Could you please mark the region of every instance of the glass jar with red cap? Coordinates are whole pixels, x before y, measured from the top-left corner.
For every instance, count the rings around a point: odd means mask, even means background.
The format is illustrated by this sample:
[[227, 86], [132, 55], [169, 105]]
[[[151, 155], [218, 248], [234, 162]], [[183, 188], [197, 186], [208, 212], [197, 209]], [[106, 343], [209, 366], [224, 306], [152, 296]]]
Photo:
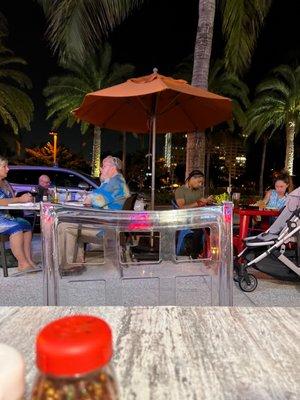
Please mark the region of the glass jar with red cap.
[[36, 345], [36, 363], [39, 370], [32, 392], [31, 400], [114, 400], [118, 399], [117, 387], [112, 368], [109, 363], [112, 356], [112, 331], [106, 322], [94, 316], [77, 315], [59, 319], [52, 322], [44, 327], [37, 336]]

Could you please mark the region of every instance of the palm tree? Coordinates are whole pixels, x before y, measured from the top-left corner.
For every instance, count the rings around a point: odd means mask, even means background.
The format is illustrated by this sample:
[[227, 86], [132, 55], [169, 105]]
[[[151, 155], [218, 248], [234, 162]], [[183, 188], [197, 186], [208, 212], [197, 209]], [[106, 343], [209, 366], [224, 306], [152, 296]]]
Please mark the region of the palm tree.
[[249, 88], [238, 76], [233, 73], [231, 73], [226, 70], [224, 60], [217, 60], [212, 66], [209, 73], [208, 84], [208, 88], [210, 91], [220, 95], [228, 97], [232, 99], [233, 107], [233, 120], [238, 127], [243, 128], [245, 125], [247, 120], [245, 111], [247, 110], [250, 104], [249, 97]]
[[34, 106], [29, 96], [25, 93], [23, 89], [30, 89], [32, 85], [30, 80], [27, 75], [17, 69], [21, 66], [27, 65], [26, 61], [19, 57], [16, 57], [13, 52], [4, 46], [4, 41], [7, 35], [7, 25], [4, 17], [0, 12], [0, 40], [0, 120], [16, 134], [18, 134], [20, 129], [26, 128], [25, 129], [30, 130], [30, 122], [32, 118]]
[[[234, 74], [230, 73], [226, 70], [224, 60], [216, 60], [209, 71], [208, 84], [209, 91], [231, 98], [233, 105], [233, 120], [228, 127], [231, 131], [243, 129], [247, 122], [246, 111], [250, 104], [248, 96], [249, 96], [249, 90], [246, 84]], [[222, 135], [216, 135], [216, 129], [207, 130], [206, 141], [206, 182], [209, 183], [209, 175], [210, 153], [211, 146], [215, 144], [216, 141], [222, 140]], [[189, 56], [181, 62], [177, 67], [177, 71], [175, 77], [183, 79], [190, 80], [192, 73], [192, 56]], [[224, 129], [222, 131], [224, 134]]]
[[[250, 65], [251, 59], [259, 32], [270, 7], [271, 0], [220, 0], [222, 25], [225, 42], [225, 49], [224, 54], [227, 70], [232, 73], [242, 76]], [[194, 55], [194, 63], [192, 84], [199, 87], [207, 88], [212, 43], [215, 8], [215, 0], [199, 0], [199, 16]], [[204, 133], [196, 133], [188, 135], [187, 146], [187, 156], [186, 171], [204, 167], [205, 153], [205, 137]]]
[[95, 55], [95, 51], [104, 41], [109, 33], [125, 19], [129, 15], [142, 4], [146, 1], [144, 0], [91, 0], [87, 1], [69, 0], [36, 0], [42, 7], [48, 22], [47, 36], [54, 52], [58, 52], [60, 60], [64, 61], [68, 58], [72, 58], [77, 60], [82, 63], [87, 56]]
[[[213, 33], [215, 12], [215, 0], [199, 0], [199, 11], [198, 24], [194, 50], [194, 58], [192, 80], [192, 85], [203, 88], [207, 88], [208, 84], [208, 77], [212, 44]], [[205, 132], [195, 132], [187, 135], [186, 162], [186, 176], [193, 170], [198, 169], [204, 170], [205, 162]]]
[[[72, 0], [37, 0], [43, 7], [46, 16], [49, 22], [47, 34], [53, 49], [59, 53], [61, 59], [69, 55], [76, 54], [78, 60], [82, 61], [87, 52], [91, 53], [93, 48], [97, 48], [103, 37], [123, 20], [136, 8], [145, 2], [145, 0], [115, 0], [112, 7], [111, 0], [91, 0], [87, 2]], [[222, 15], [222, 26], [226, 44], [225, 49], [226, 66], [229, 71], [242, 75], [249, 66], [259, 32], [270, 7], [271, 0], [220, 0]], [[212, 43], [215, 10], [216, 4], [215, 0], [199, 0], [199, 16], [194, 55], [193, 85], [206, 88], [209, 68]], [[205, 133], [188, 134], [187, 149], [187, 170], [204, 167], [205, 151]]]
[[[117, 63], [111, 64], [112, 51], [110, 45], [105, 44], [102, 51], [98, 57], [95, 56], [85, 62], [83, 65], [75, 59], [62, 64], [66, 72], [64, 76], [56, 76], [49, 79], [48, 84], [43, 93], [47, 98], [48, 113], [47, 118], [54, 117], [52, 129], [56, 129], [66, 121], [67, 127], [72, 127], [76, 121], [71, 112], [71, 111], [80, 106], [86, 94], [118, 83], [127, 78], [133, 73], [134, 67], [129, 64], [119, 64]], [[94, 130], [93, 155], [92, 164], [92, 176], [99, 176], [100, 169], [101, 129], [95, 125]], [[81, 132], [85, 133], [90, 125], [81, 121]]]
[[[30, 165], [42, 165], [53, 166], [53, 157], [54, 147], [52, 143], [49, 142], [44, 145], [39, 147], [31, 148], [25, 148], [26, 154], [25, 164]], [[72, 153], [69, 149], [63, 146], [58, 146], [57, 149], [58, 158], [61, 160], [60, 166], [66, 168], [75, 169], [79, 169], [84, 172], [89, 170], [89, 166], [87, 162], [81, 157], [76, 154]]]
[[256, 89], [256, 97], [248, 112], [248, 123], [245, 130], [245, 134], [255, 133], [257, 141], [263, 135], [267, 134], [270, 136], [276, 131], [284, 127], [286, 136], [286, 147], [285, 164], [284, 168], [291, 174], [293, 174], [294, 148], [294, 139], [299, 130], [300, 116], [300, 68], [299, 66], [294, 69], [287, 65], [281, 65], [271, 71], [268, 77], [260, 83]]
[[[229, 124], [229, 129], [225, 130], [225, 143], [231, 143], [235, 141], [241, 140], [240, 135], [241, 130], [245, 127], [247, 120], [246, 115], [246, 111], [249, 107], [250, 103], [248, 96], [249, 96], [249, 90], [246, 84], [240, 80], [237, 76], [227, 71], [223, 60], [217, 60], [213, 65], [209, 73], [208, 86], [209, 90], [220, 95], [228, 97], [232, 99], [233, 111], [233, 119]], [[218, 128], [214, 128], [211, 132], [207, 132], [206, 141], [207, 141], [206, 158], [206, 176], [207, 188], [209, 184], [210, 158], [211, 149], [220, 139], [220, 135], [217, 136], [214, 134], [218, 132]], [[231, 184], [231, 164], [232, 160], [229, 160], [229, 187]]]

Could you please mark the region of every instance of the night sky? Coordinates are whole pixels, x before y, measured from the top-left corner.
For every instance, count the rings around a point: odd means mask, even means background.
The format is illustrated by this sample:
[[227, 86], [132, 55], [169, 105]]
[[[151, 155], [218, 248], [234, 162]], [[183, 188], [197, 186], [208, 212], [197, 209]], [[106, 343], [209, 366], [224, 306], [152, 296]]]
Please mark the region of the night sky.
[[[151, 73], [153, 67], [158, 67], [160, 73], [167, 75], [174, 73], [175, 66], [193, 51], [196, 32], [198, 13], [198, 0], [148, 0], [144, 6], [130, 17], [108, 37], [112, 44], [114, 61], [134, 64], [136, 68], [136, 76]], [[48, 133], [51, 127], [51, 122], [45, 120], [46, 112], [42, 91], [46, 84], [49, 77], [59, 73], [55, 56], [53, 56], [44, 35], [46, 26], [42, 10], [33, 0], [1, 0], [0, 11], [7, 17], [10, 35], [7, 44], [17, 55], [23, 57], [29, 64], [26, 70], [33, 82], [32, 96], [35, 104], [35, 114], [31, 133], [22, 133], [23, 141], [26, 146], [44, 143], [49, 139]], [[271, 68], [282, 63], [297, 64], [300, 58], [300, 46], [299, 42], [297, 5], [298, 1], [292, 0], [274, 0], [272, 8], [260, 37], [251, 68], [246, 77], [247, 83], [253, 88], [265, 75]], [[60, 134], [60, 141], [76, 152], [81, 152], [83, 142], [87, 143], [86, 148], [86, 156], [90, 151], [91, 138], [81, 136], [79, 130], [75, 129], [69, 130], [63, 127], [58, 130]], [[114, 153], [121, 148], [121, 139], [118, 134], [109, 132], [103, 135], [103, 141], [104, 151], [112, 151], [112, 142]], [[133, 151], [140, 146], [140, 141], [130, 135], [129, 150]], [[221, 46], [216, 33], [214, 47], [216, 53]]]

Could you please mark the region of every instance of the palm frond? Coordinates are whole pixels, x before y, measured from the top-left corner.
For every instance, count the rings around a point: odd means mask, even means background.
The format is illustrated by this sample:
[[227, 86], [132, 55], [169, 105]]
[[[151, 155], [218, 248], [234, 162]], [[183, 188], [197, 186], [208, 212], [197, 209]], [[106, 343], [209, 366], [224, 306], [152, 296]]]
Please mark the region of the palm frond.
[[7, 21], [4, 15], [0, 12], [0, 39], [7, 36], [8, 34], [8, 26]]
[[300, 81], [298, 78], [299, 68], [292, 69], [290, 66], [281, 65], [270, 72], [269, 76], [258, 85], [256, 89], [256, 97], [247, 113], [247, 124], [244, 130], [245, 135], [249, 135], [255, 133], [255, 140], [259, 139], [261, 135], [267, 132], [269, 136], [273, 135], [276, 131], [287, 125], [291, 120], [295, 122], [296, 127], [295, 134], [297, 134], [300, 123]]
[[32, 83], [29, 77], [24, 73], [23, 72], [12, 69], [0, 69], [0, 80], [7, 78], [7, 80], [9, 80], [13, 82], [23, 88], [31, 89], [32, 87]]
[[277, 67], [273, 69], [272, 68], [271, 74], [280, 79], [283, 81], [285, 81], [290, 88], [295, 87], [296, 83], [296, 71], [292, 70], [294, 69], [288, 65], [281, 65]]
[[53, 51], [58, 53], [60, 59], [73, 58], [78, 58], [82, 63], [85, 59], [85, 56], [93, 54], [95, 48], [102, 44], [108, 33], [121, 23], [132, 11], [140, 6], [146, 0], [91, 0], [87, 1], [69, 0], [44, 0], [38, 0], [42, 6], [48, 21], [47, 36], [51, 44]]
[[222, 26], [222, 30], [225, 37], [225, 65], [228, 70], [240, 76], [248, 70], [251, 61], [251, 57], [255, 48], [257, 38], [269, 10], [271, 4], [271, 0], [221, 0]]
[[[115, 64], [111, 65], [111, 49], [108, 44], [97, 58], [94, 56], [90, 58], [82, 65], [72, 61], [64, 62], [64, 72], [62, 76], [56, 76], [52, 77], [48, 80], [48, 84], [43, 93], [46, 98], [46, 103], [48, 108], [47, 119], [54, 118], [53, 123], [53, 128], [57, 128], [64, 123], [71, 127], [76, 121], [71, 113], [72, 110], [80, 106], [86, 94], [119, 82], [129, 77], [134, 68], [131, 64]], [[82, 133], [86, 132], [88, 125], [84, 124], [81, 128]], [[102, 54], [105, 58], [104, 62], [101, 58]]]
[[10, 125], [14, 133], [18, 134], [19, 130], [24, 128], [30, 131], [30, 122], [33, 116], [33, 104], [29, 96], [21, 89], [24, 88], [31, 88], [31, 81], [26, 74], [15, 68], [27, 64], [26, 61], [19, 57], [14, 56], [13, 52], [3, 46], [0, 46], [0, 119], [2, 119], [4, 123]]
[[121, 83], [125, 80], [128, 79], [133, 76], [133, 75], [135, 68], [133, 65], [129, 64], [122, 64], [114, 63], [111, 68], [111, 73], [107, 76], [105, 84], [106, 85], [102, 87], [108, 87], [116, 84]]
[[18, 125], [13, 117], [4, 106], [0, 104], [0, 117], [3, 121], [3, 122], [11, 127], [15, 135], [16, 134], [17, 136], [19, 129]]
[[19, 64], [23, 65], [27, 65], [27, 62], [23, 59], [19, 57], [13, 56], [12, 57], [13, 52], [9, 52], [7, 55], [2, 53], [2, 56], [0, 56], [0, 67], [3, 67], [4, 65]]

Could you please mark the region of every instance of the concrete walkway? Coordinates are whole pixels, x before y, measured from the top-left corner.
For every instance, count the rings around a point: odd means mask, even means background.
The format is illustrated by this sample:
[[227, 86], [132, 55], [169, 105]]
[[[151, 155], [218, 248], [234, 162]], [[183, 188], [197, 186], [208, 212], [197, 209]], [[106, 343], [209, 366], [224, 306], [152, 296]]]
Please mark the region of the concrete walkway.
[[[234, 284], [234, 306], [279, 306], [283, 307], [294, 306], [300, 306], [300, 284], [280, 281], [255, 271], [259, 281], [257, 289], [251, 293], [242, 292], [236, 284]], [[11, 276], [17, 269], [9, 268], [9, 278], [4, 278], [0, 268], [0, 306], [43, 306], [43, 274], [39, 272], [16, 277]], [[100, 279], [94, 279], [100, 267], [89, 267], [90, 280], [86, 275], [84, 280], [80, 277], [64, 277], [61, 281], [62, 305], [83, 306], [90, 306], [105, 305], [105, 297], [103, 293], [105, 283]], [[126, 279], [122, 283], [126, 290], [123, 296], [123, 304], [127, 306], [139, 305], [144, 306], [157, 305], [157, 288], [155, 280]], [[186, 277], [177, 284], [176, 303], [182, 306], [210, 305], [207, 278], [199, 276], [197, 280]], [[40, 238], [36, 235], [33, 242], [33, 248], [36, 262], [40, 259], [41, 249]], [[115, 271], [109, 271], [110, 279], [114, 279]]]

